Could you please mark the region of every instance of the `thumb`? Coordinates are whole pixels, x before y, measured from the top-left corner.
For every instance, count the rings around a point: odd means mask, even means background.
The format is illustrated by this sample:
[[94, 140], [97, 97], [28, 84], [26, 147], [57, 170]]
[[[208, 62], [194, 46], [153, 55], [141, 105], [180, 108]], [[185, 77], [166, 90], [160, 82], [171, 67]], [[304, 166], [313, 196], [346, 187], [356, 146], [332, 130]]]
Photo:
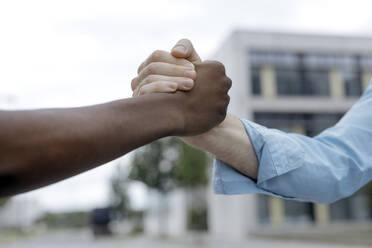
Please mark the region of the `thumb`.
[[202, 61], [201, 60], [199, 56], [196, 52], [190, 40], [186, 39], [182, 39], [177, 42], [177, 43], [173, 48], [171, 52], [171, 53], [174, 57], [187, 59], [188, 60], [193, 63], [197, 63]]

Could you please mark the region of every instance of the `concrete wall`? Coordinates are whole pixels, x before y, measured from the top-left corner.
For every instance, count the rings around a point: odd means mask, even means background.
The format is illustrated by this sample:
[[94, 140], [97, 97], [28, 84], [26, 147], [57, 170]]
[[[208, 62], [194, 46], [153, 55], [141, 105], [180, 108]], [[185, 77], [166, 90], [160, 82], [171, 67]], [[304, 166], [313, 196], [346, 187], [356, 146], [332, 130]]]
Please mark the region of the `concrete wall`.
[[149, 194], [150, 207], [145, 216], [144, 224], [145, 234], [157, 236], [161, 235], [177, 237], [182, 237], [188, 233], [187, 224], [187, 215], [189, 210], [193, 208], [206, 208], [206, 189], [204, 188], [191, 189], [193, 190], [178, 189], [171, 192], [166, 195], [162, 195], [155, 191], [150, 191]]

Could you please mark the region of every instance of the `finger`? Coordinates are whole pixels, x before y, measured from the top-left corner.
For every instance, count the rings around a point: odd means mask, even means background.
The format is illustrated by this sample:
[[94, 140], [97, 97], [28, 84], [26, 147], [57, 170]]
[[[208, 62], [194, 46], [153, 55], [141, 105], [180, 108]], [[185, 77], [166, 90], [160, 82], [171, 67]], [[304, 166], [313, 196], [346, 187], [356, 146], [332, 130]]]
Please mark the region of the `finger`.
[[178, 84], [173, 82], [167, 81], [157, 81], [152, 83], [141, 86], [137, 92], [137, 96], [153, 93], [168, 93], [175, 92], [178, 88]]
[[136, 77], [132, 79], [131, 84], [132, 91], [134, 91], [139, 83], [141, 82], [138, 81], [138, 77]]
[[140, 88], [145, 85], [150, 84], [157, 81], [160, 81], [165, 82], [163, 81], [173, 82], [178, 84], [178, 88], [176, 89], [183, 90], [188, 90], [192, 89], [194, 85], [194, 81], [192, 79], [183, 77], [174, 77], [159, 75], [150, 75], [139, 83], [136, 88]]
[[153, 62], [161, 62], [173, 64], [182, 66], [194, 68], [194, 65], [189, 61], [185, 59], [181, 58], [177, 58], [173, 56], [168, 52], [159, 50], [158, 50], [156, 51], [155, 51], [140, 65], [137, 72], [138, 74], [148, 65]]
[[[154, 62], [149, 65], [143, 70], [141, 71], [140, 75], [133, 79], [131, 83], [132, 90], [134, 91], [134, 89], [138, 88], [139, 84], [143, 83], [145, 80], [145, 83], [150, 83], [154, 81], [171, 81], [175, 79], [163, 78], [158, 78], [164, 75], [171, 74], [176, 76], [177, 77], [186, 77], [191, 79], [195, 79], [196, 77], [196, 72], [191, 69], [192, 68], [186, 67], [178, 66], [170, 64], [158, 62]], [[155, 75], [157, 74], [164, 74], [162, 75]]]
[[132, 89], [136, 89], [140, 82], [141, 82], [147, 77], [150, 75], [160, 75], [178, 77], [185, 77], [193, 79], [197, 78], [196, 77], [196, 72], [192, 68], [160, 62], [153, 62], [144, 68], [137, 77], [132, 80]]
[[[151, 76], [151, 80], [146, 79], [141, 82], [133, 92], [133, 96], [135, 96], [139, 95], [139, 91], [143, 86], [155, 83], [160, 82], [163, 84], [165, 82], [169, 82], [170, 85], [177, 84], [177, 90], [188, 91], [192, 89], [194, 85], [194, 81], [188, 78], [176, 77], [170, 77], [164, 76], [155, 75]], [[161, 90], [156, 92], [159, 92], [164, 93], [168, 93], [169, 91], [167, 90], [163, 92]], [[155, 93], [153, 92], [145, 92], [148, 93]]]
[[188, 60], [193, 63], [201, 62], [201, 60], [199, 56], [195, 50], [190, 40], [186, 39], [182, 39], [177, 42], [177, 43], [173, 48], [171, 52], [172, 55], [178, 58], [183, 58]]

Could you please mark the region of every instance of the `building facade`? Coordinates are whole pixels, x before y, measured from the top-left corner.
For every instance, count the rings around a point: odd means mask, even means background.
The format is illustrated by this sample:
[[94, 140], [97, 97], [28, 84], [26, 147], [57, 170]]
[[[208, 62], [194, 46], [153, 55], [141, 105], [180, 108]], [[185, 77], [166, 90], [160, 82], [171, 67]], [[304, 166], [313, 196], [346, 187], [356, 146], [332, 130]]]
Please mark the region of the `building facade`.
[[10, 199], [5, 205], [0, 207], [0, 232], [2, 228], [3, 229], [23, 229], [25, 230], [32, 227], [38, 219], [42, 216], [43, 212], [39, 205], [37, 201], [31, 198], [24, 196], [18, 197], [17, 196]]
[[[233, 85], [230, 91], [231, 102], [229, 108], [229, 112], [239, 117], [248, 119], [271, 128], [313, 136], [330, 126], [334, 125], [355, 102], [369, 84], [372, 74], [372, 38], [364, 37], [351, 37], [244, 31], [238, 31], [229, 36], [213, 57], [225, 64], [227, 75], [233, 80]], [[331, 222], [349, 220], [355, 221], [368, 219], [370, 215], [367, 196], [362, 191], [353, 196], [330, 205], [323, 205], [282, 200], [278, 198], [259, 195], [228, 196], [209, 194], [209, 228], [212, 234], [234, 237], [244, 237], [260, 226], [302, 225], [309, 224], [326, 225]]]

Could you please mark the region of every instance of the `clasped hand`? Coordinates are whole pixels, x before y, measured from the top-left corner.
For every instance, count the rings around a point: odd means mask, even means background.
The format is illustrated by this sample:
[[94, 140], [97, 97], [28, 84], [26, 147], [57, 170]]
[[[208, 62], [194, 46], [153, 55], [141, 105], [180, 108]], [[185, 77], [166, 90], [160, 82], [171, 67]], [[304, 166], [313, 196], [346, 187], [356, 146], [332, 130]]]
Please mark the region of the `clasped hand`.
[[183, 126], [180, 132], [180, 136], [188, 136], [202, 134], [219, 124], [225, 119], [228, 104], [230, 99], [227, 93], [231, 86], [231, 81], [225, 74], [225, 68], [220, 62], [214, 61], [206, 61], [202, 62], [190, 41], [186, 39], [181, 39], [173, 48], [171, 53], [158, 50], [152, 53], [138, 68], [138, 75], [133, 79], [131, 84], [134, 97], [156, 93], [168, 93], [163, 97], [170, 97], [166, 95], [174, 95], [180, 102], [179, 110], [181, 115]]

